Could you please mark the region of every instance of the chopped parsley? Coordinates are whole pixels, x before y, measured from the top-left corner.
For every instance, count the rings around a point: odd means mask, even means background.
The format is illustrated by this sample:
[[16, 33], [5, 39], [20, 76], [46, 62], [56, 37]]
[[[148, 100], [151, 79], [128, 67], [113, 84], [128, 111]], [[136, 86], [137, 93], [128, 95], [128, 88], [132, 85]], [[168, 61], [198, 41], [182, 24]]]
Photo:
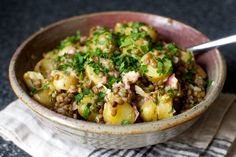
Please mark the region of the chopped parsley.
[[98, 48], [94, 51], [90, 51], [89, 54], [90, 57], [94, 57], [95, 56], [100, 57], [106, 59], [107, 59], [109, 55], [107, 54], [109, 53], [106, 53], [102, 52], [102, 50]]
[[113, 76], [109, 76], [108, 79], [108, 83], [107, 84], [108, 88], [111, 88], [114, 83], [117, 83], [122, 80]]
[[66, 71], [68, 67], [69, 69], [70, 65], [66, 63], [64, 64], [62, 64], [56, 67], [58, 68], [55, 69], [59, 70]]
[[99, 102], [103, 102], [106, 95], [105, 93], [101, 92], [100, 92], [96, 95], [98, 96], [98, 100]]
[[65, 56], [57, 56], [55, 59], [55, 61], [59, 61], [60, 62], [65, 60]]
[[[120, 48], [125, 48], [123, 47], [129, 48], [131, 48], [126, 51], [130, 53], [132, 53], [130, 52], [134, 49], [141, 49], [142, 52], [148, 52], [150, 49], [151, 45], [147, 37], [146, 39], [146, 35], [147, 36], [146, 32], [143, 32], [139, 33], [133, 33], [129, 36], [126, 36], [120, 37], [118, 44]], [[138, 39], [142, 39], [146, 41], [147, 43], [138, 41]]]
[[83, 93], [80, 93], [76, 95], [75, 98], [78, 104], [82, 99], [83, 99], [84, 95]]
[[146, 32], [143, 32], [139, 33], [133, 33], [130, 35], [133, 40], [136, 40], [140, 38], [144, 38], [148, 35], [147, 34]]
[[139, 22], [133, 22], [131, 26], [132, 28], [132, 32], [135, 33], [141, 32], [140, 31], [140, 27], [145, 25], [143, 24], [145, 23]]
[[121, 123], [123, 125], [125, 125], [130, 124], [129, 120], [122, 120]]
[[120, 73], [125, 72], [134, 71], [138, 71], [140, 65], [139, 63], [139, 59], [137, 57], [126, 54], [122, 54], [124, 55], [119, 55], [113, 58], [113, 63], [115, 63], [117, 65], [118, 69], [118, 70]]
[[208, 80], [206, 81], [207, 87], [208, 88], [213, 84], [213, 80]]
[[178, 49], [175, 44], [171, 43], [167, 45], [168, 50], [174, 55], [176, 55], [176, 54], [178, 50]]
[[148, 52], [150, 49], [149, 43], [148, 45], [142, 45], [141, 48], [142, 52]]
[[80, 31], [78, 31], [77, 30], [76, 35], [67, 37], [67, 38], [60, 42], [60, 46], [59, 44], [58, 49], [62, 49], [70, 45], [75, 44], [78, 40], [79, 42], [79, 40], [81, 36]]
[[42, 86], [41, 89], [44, 90], [48, 90], [49, 88], [48, 84], [46, 84]]
[[30, 91], [32, 92], [30, 93], [35, 94], [43, 90], [48, 90], [49, 88], [48, 84], [44, 84], [41, 88], [38, 89], [34, 88]]
[[83, 72], [84, 70], [84, 65], [87, 59], [87, 55], [79, 53], [76, 53], [73, 58], [73, 65], [76, 71], [79, 72]]
[[84, 95], [88, 95], [92, 93], [91, 92], [89, 89], [83, 89], [83, 93]]
[[89, 61], [88, 64], [91, 65], [91, 66], [96, 74], [99, 74], [101, 72], [106, 73], [110, 72], [108, 71], [110, 70], [105, 67], [100, 63], [96, 63], [93, 61]]
[[175, 96], [177, 93], [178, 92], [174, 89], [169, 89], [167, 92], [171, 97]]
[[138, 29], [142, 26], [144, 26], [144, 23], [142, 22], [133, 22], [132, 24], [132, 28], [137, 28]]
[[87, 89], [83, 89], [83, 92], [82, 93], [78, 93], [75, 97], [75, 98], [78, 104], [81, 100], [82, 100], [85, 95], [87, 95], [92, 94], [91, 90]]
[[121, 48], [131, 45], [135, 45], [134, 40], [130, 37], [121, 37], [119, 42], [120, 46], [120, 48]]
[[188, 64], [191, 64], [193, 60], [193, 54], [191, 52], [187, 52], [189, 55], [189, 57], [187, 61]]
[[31, 91], [32, 94], [35, 94], [39, 91], [35, 88], [33, 88]]
[[156, 47], [156, 49], [160, 51], [163, 50], [163, 44], [161, 42], [157, 42]]
[[89, 103], [84, 107], [83, 118], [88, 119], [91, 113], [90, 107], [93, 105], [90, 103]]
[[167, 74], [171, 73], [173, 69], [172, 65], [172, 61], [166, 57], [162, 58], [156, 58], [158, 64], [157, 67], [157, 73], [160, 74]]
[[143, 74], [147, 72], [148, 71], [147, 67], [148, 66], [144, 64], [142, 65], [141, 65], [139, 70], [141, 74]]
[[164, 73], [163, 65], [162, 60], [158, 60], [157, 73], [162, 74]]

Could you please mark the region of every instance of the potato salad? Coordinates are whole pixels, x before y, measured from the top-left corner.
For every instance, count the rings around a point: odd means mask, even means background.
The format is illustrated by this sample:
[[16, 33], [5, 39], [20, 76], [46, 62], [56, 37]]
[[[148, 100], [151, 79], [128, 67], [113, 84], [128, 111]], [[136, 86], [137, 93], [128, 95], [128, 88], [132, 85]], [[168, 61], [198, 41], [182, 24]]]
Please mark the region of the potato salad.
[[129, 124], [162, 120], [181, 113], [191, 108], [203, 100], [205, 96], [207, 84], [207, 75], [203, 68], [195, 62], [193, 54], [179, 48], [173, 43], [168, 43], [160, 40], [157, 31], [153, 27], [141, 22], [124, 22], [115, 24], [113, 29], [102, 26], [96, 26], [91, 28], [87, 36], [82, 36], [78, 30], [74, 36], [69, 36], [63, 40], [53, 50], [44, 53], [42, 58], [35, 66], [33, 70], [25, 73], [23, 77], [26, 85], [32, 97], [42, 105], [58, 113], [77, 119], [106, 124]]

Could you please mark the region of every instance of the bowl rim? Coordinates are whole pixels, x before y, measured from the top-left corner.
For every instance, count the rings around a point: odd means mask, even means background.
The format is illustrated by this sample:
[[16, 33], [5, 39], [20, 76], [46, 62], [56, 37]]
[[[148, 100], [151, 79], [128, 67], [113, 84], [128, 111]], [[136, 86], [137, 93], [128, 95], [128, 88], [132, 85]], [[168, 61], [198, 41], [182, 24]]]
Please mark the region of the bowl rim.
[[[170, 18], [153, 14], [140, 12], [126, 11], [111, 11], [107, 12], [102, 12], [86, 14], [76, 16], [59, 21], [51, 24], [41, 29], [32, 35], [23, 42], [16, 50], [11, 59], [9, 69], [9, 76], [10, 84], [17, 97], [27, 106], [41, 117], [45, 118], [50, 121], [57, 124], [68, 128], [73, 130], [80, 131], [90, 132], [102, 134], [140, 134], [153, 132], [158, 131], [162, 131], [173, 127], [196, 118], [198, 117], [210, 107], [219, 94], [223, 87], [226, 76], [226, 67], [225, 60], [217, 49], [215, 49], [215, 52], [219, 61], [218, 69], [221, 75], [217, 78], [212, 87], [211, 93], [208, 94], [203, 101], [187, 111], [167, 119], [156, 121], [150, 122], [138, 123], [127, 125], [116, 125], [100, 124], [92, 122], [70, 118], [55, 112], [41, 105], [27, 94], [20, 85], [17, 80], [16, 74], [14, 69], [17, 58], [21, 52], [21, 51], [27, 44], [29, 42], [43, 32], [66, 22], [95, 16], [104, 15], [125, 14], [142, 15], [161, 18], [161, 19], [170, 20]], [[173, 23], [177, 23], [194, 31], [208, 40], [208, 38], [200, 32], [190, 26], [178, 21], [171, 19]]]

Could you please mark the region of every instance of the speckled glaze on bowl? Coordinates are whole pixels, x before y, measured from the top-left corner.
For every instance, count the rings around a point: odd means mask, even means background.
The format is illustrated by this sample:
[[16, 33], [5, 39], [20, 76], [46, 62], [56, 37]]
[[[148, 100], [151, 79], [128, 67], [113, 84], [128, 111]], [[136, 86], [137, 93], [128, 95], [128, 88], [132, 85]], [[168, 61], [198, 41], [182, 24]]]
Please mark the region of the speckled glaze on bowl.
[[22, 77], [25, 72], [32, 69], [39, 59], [42, 58], [42, 54], [53, 48], [66, 36], [74, 34], [76, 30], [80, 30], [82, 35], [86, 35], [91, 27], [97, 25], [103, 25], [112, 28], [117, 22], [130, 21], [141, 21], [152, 25], [159, 33], [159, 38], [174, 42], [179, 46], [184, 48], [208, 41], [208, 38], [194, 29], [184, 24], [168, 18], [144, 13], [130, 12], [103, 12], [74, 17], [66, 20], [60, 21], [42, 29], [27, 39], [16, 51], [11, 60], [9, 70], [9, 75], [11, 86], [18, 97], [47, 125], [58, 131], [58, 133], [65, 135], [72, 139], [76, 142], [82, 144], [86, 144], [102, 148], [124, 148], [124, 149], [141, 147], [158, 143], [163, 142], [178, 135], [188, 128], [208, 109], [219, 94], [224, 84], [226, 73], [226, 68], [224, 60], [217, 49], [213, 49], [207, 53], [202, 54], [196, 57], [197, 62], [203, 66], [206, 70], [210, 80], [214, 80], [214, 84], [208, 90], [205, 100], [191, 109], [183, 113], [168, 119], [152, 122], [140, 123], [129, 125], [107, 125], [77, 120], [58, 114], [44, 107], [30, 97], [27, 93]]

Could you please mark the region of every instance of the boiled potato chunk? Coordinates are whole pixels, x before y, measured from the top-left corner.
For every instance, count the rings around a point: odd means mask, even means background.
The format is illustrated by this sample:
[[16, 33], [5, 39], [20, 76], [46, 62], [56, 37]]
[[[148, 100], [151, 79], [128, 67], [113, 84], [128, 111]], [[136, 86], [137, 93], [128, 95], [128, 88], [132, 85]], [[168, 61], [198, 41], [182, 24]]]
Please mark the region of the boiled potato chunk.
[[47, 88], [41, 88], [46, 84], [47, 80], [42, 76], [42, 74], [38, 72], [29, 71], [25, 73], [23, 77], [25, 82], [27, 86], [30, 90], [35, 90], [35, 93], [33, 93], [33, 97], [40, 103], [49, 108], [52, 107], [53, 103], [53, 98], [52, 100], [51, 96], [54, 91], [54, 87], [49, 83], [45, 86], [47, 86]]
[[34, 69], [36, 71], [42, 73], [42, 74], [44, 77], [48, 77], [48, 76], [53, 69], [55, 65], [55, 63], [53, 59], [49, 58], [44, 58], [40, 60], [36, 65]]
[[121, 44], [120, 48], [123, 54], [124, 53], [133, 54], [140, 55], [140, 56], [144, 54], [149, 51], [150, 40], [149, 42], [149, 40], [145, 38], [140, 38], [135, 40], [131, 39], [133, 38], [129, 36], [124, 39], [124, 40]]
[[153, 42], [157, 41], [157, 36], [158, 36], [156, 31], [150, 26], [142, 26], [140, 29], [145, 31], [148, 35], [149, 36], [150, 36]]
[[79, 102], [78, 107], [78, 111], [80, 115], [81, 116], [85, 119], [89, 121], [91, 121], [95, 122], [96, 118], [98, 115], [98, 110], [96, 110], [95, 101], [96, 103], [95, 97], [89, 95], [85, 95], [87, 96], [84, 96], [82, 100]]
[[165, 94], [165, 95], [159, 97], [157, 108], [158, 119], [163, 119], [172, 117], [174, 112], [173, 105], [173, 100], [169, 95]]
[[58, 55], [59, 51], [58, 50], [55, 50], [48, 52], [42, 56], [44, 56], [44, 58], [46, 58], [55, 59]]
[[89, 65], [88, 64], [85, 68], [85, 70], [86, 76], [90, 79], [88, 80], [92, 80], [92, 82], [96, 85], [103, 82], [102, 73], [96, 74], [94, 71], [93, 67], [92, 67]]
[[146, 122], [150, 121], [154, 121], [163, 119], [167, 118], [172, 117], [174, 112], [175, 112], [173, 108], [173, 100], [169, 95], [165, 94], [166, 95], [158, 96], [157, 102], [154, 101], [154, 97], [153, 99], [151, 98], [147, 101], [143, 103], [140, 109], [140, 115], [142, 119]]
[[115, 50], [116, 46], [116, 44], [115, 39], [113, 35], [109, 30], [109, 29], [103, 27], [97, 26], [99, 27], [95, 27], [91, 30], [89, 39], [87, 43], [88, 46], [90, 50], [95, 51], [98, 49], [99, 49], [104, 53], [111, 53]]
[[141, 59], [141, 63], [142, 65], [146, 65], [147, 67], [147, 72], [145, 72], [145, 74], [149, 81], [157, 83], [158, 82], [163, 80], [167, 78], [171, 73], [158, 73], [158, 62], [152, 54], [148, 53], [144, 55]]
[[23, 77], [24, 80], [27, 86], [30, 90], [37, 88], [40, 88], [44, 82], [44, 78], [42, 74], [38, 72], [30, 71], [29, 71], [25, 73]]
[[48, 89], [44, 89], [40, 90], [35, 94], [33, 94], [33, 96], [37, 101], [45, 106], [45, 107], [50, 108], [53, 106], [54, 102], [53, 98], [51, 96], [54, 91], [54, 87], [52, 85], [48, 85]]
[[158, 119], [157, 108], [156, 110], [157, 106], [157, 105], [158, 104], [154, 103], [155, 102], [151, 99], [147, 101], [141, 106], [140, 111], [140, 115], [142, 119], [146, 122], [152, 121], [156, 121]]
[[165, 79], [170, 75], [168, 74], [161, 74], [157, 73], [157, 68], [155, 68], [151, 65], [147, 65], [147, 72], [145, 74], [147, 77], [149, 81], [153, 82], [157, 82], [161, 81]]
[[114, 32], [121, 35], [126, 35], [126, 36], [131, 34], [133, 29], [126, 23], [118, 23], [115, 25]]
[[135, 122], [135, 113], [134, 109], [130, 104], [126, 103], [126, 102], [122, 104], [118, 104], [117, 106], [113, 107], [111, 103], [110, 104], [109, 102], [104, 104], [103, 116], [104, 120], [107, 124], [131, 124]]
[[115, 33], [117, 33], [121, 35], [125, 35], [128, 36], [132, 34], [133, 33], [141, 33], [143, 32], [147, 34], [147, 36], [149, 36], [152, 40], [152, 42], [155, 42], [157, 39], [157, 33], [152, 27], [141, 22], [129, 22], [127, 23], [118, 23], [116, 24], [114, 29]]
[[190, 63], [193, 61], [193, 57], [194, 58], [192, 53], [190, 52], [181, 51], [180, 54], [180, 59], [185, 63]]
[[73, 85], [77, 85], [78, 81], [77, 77], [75, 76], [77, 75], [71, 72], [70, 74], [67, 74], [62, 71], [58, 71], [54, 70], [56, 71], [52, 71], [53, 82], [52, 82], [54, 86], [57, 91], [63, 90], [67, 90]]

